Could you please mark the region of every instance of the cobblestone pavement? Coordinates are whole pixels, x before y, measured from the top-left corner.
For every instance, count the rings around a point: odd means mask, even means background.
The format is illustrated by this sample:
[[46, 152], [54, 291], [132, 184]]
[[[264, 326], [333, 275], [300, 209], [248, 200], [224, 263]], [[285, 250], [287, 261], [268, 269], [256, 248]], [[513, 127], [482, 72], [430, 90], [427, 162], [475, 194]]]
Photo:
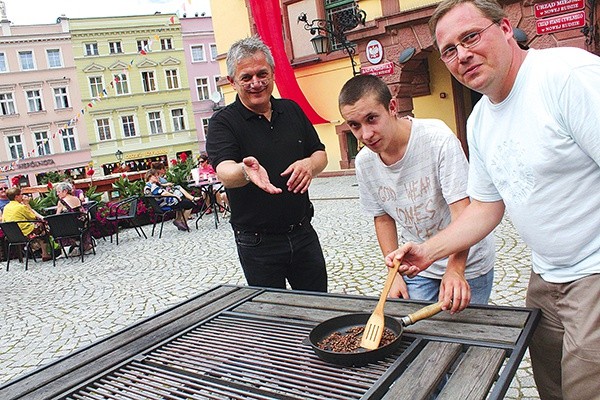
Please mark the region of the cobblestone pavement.
[[[97, 255], [86, 256], [84, 264], [78, 259], [58, 259], [54, 268], [51, 263], [31, 262], [28, 271], [16, 260], [11, 261], [10, 271], [0, 270], [0, 384], [8, 381], [110, 334], [218, 284], [246, 284], [238, 263], [232, 232], [226, 220], [216, 229], [211, 215], [202, 218], [198, 231], [194, 227], [190, 233], [178, 231], [170, 222], [165, 223], [163, 237], [139, 238], [132, 229], [124, 231], [117, 246], [109, 241], [98, 240]], [[378, 296], [386, 276], [371, 220], [360, 213], [355, 176], [316, 178], [310, 188], [316, 212], [313, 222], [321, 241], [328, 267], [330, 292]], [[498, 305], [523, 306], [529, 271], [529, 250], [519, 239], [510, 221], [505, 219], [495, 232], [497, 255], [492, 303]], [[539, 399], [533, 380], [529, 359], [526, 355], [507, 394], [506, 399]]]

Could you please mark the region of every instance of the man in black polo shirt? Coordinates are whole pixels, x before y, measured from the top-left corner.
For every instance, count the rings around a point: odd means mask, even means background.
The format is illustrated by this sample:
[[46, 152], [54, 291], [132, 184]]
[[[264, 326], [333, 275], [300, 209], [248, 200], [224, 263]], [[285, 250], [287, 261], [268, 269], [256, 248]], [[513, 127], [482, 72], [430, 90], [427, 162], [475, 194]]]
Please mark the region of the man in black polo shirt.
[[235, 102], [214, 114], [209, 123], [206, 149], [219, 178], [226, 188], [231, 210], [231, 219], [240, 260], [248, 285], [255, 286], [286, 288], [286, 278], [293, 289], [327, 292], [327, 274], [323, 254], [317, 235], [310, 222], [313, 212], [308, 192], [311, 180], [327, 166], [327, 157], [316, 131], [299, 106], [291, 100], [273, 98], [274, 60], [268, 47], [259, 38], [253, 37], [240, 40], [232, 45], [227, 56], [228, 79], [237, 93]]

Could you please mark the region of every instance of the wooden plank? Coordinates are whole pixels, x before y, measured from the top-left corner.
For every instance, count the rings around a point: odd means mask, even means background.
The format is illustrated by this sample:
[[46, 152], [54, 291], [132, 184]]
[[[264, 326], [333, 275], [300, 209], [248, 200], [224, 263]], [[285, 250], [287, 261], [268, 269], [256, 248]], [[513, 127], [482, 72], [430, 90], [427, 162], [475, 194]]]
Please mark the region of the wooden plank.
[[0, 388], [0, 399], [4, 400], [21, 398], [34, 399], [45, 399], [53, 397], [137, 355], [160, 342], [183, 331], [192, 325], [256, 293], [255, 289], [243, 289], [232, 287], [218, 287], [213, 290], [182, 303], [106, 338], [53, 363], [47, 365]]
[[475, 399], [485, 399], [493, 383], [497, 378], [501, 366], [506, 355], [505, 351], [500, 349], [486, 348], [476, 346], [472, 346], [467, 351], [463, 358], [459, 363], [448, 382], [443, 389], [436, 400]]
[[462, 349], [461, 345], [454, 343], [429, 342], [403, 373], [394, 383], [381, 400], [411, 399], [412, 400], [429, 399], [435, 389], [443, 379], [455, 360], [460, 354]]

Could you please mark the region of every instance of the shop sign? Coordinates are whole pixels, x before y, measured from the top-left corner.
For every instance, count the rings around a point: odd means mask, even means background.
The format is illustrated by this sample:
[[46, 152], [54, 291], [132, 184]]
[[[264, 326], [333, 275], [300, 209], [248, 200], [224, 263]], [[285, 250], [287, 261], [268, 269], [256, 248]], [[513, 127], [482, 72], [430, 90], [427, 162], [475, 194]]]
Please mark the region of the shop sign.
[[387, 62], [385, 63], [371, 66], [361, 67], [361, 74], [368, 74], [377, 76], [381, 76], [391, 74], [394, 72], [394, 66], [393, 62]]
[[152, 150], [141, 152], [133, 153], [129, 153], [125, 154], [125, 160], [133, 160], [141, 158], [158, 156], [162, 156], [166, 154], [167, 152], [166, 150], [162, 150], [158, 149], [160, 150]]
[[366, 49], [366, 56], [368, 61], [372, 64], [377, 64], [382, 61], [383, 55], [383, 47], [381, 43], [377, 40], [372, 40], [367, 43]]
[[539, 3], [534, 5], [535, 15], [536, 18], [543, 18], [555, 15], [567, 13], [583, 9], [585, 4], [583, 0], [558, 0], [545, 3]]
[[574, 13], [538, 20], [536, 22], [536, 28], [537, 34], [547, 34], [562, 31], [583, 27], [585, 24], [585, 11], [579, 11]]
[[55, 164], [54, 160], [52, 159], [47, 159], [38, 161], [21, 162], [16, 165], [17, 170], [18, 169], [24, 169], [33, 168]]

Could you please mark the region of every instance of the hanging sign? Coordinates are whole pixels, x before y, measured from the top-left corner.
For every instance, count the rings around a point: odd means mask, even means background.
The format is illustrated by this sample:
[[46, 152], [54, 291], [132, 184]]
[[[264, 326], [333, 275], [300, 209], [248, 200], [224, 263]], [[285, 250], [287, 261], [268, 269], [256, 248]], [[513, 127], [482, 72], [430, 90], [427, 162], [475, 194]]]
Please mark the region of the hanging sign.
[[558, 0], [545, 3], [539, 3], [534, 5], [535, 15], [536, 18], [543, 18], [555, 15], [567, 13], [583, 9], [585, 5], [584, 0]]
[[537, 34], [546, 34], [578, 28], [585, 26], [585, 11], [579, 11], [573, 13], [542, 19], [536, 21], [536, 28]]
[[372, 40], [367, 43], [366, 49], [366, 56], [368, 61], [372, 64], [377, 64], [382, 61], [383, 55], [383, 47], [381, 43], [377, 40]]
[[385, 63], [371, 66], [361, 67], [361, 74], [368, 74], [377, 76], [381, 76], [391, 74], [394, 72], [394, 62], [387, 62]]

